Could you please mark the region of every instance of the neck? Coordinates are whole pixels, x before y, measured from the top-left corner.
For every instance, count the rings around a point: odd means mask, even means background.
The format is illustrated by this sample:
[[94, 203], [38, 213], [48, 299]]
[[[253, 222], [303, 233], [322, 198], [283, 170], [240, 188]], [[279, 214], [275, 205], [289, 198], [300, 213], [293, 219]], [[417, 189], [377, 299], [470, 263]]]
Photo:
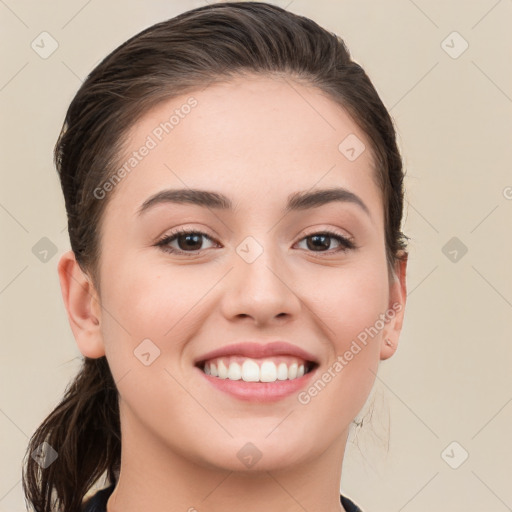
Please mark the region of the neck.
[[180, 453], [163, 444], [161, 439], [148, 436], [148, 431], [132, 417], [122, 421], [122, 443], [121, 468], [117, 485], [107, 504], [107, 512], [134, 512], [142, 510], [161, 512], [172, 510], [199, 512], [206, 510], [210, 512], [259, 512], [263, 510], [269, 512], [344, 512], [340, 499], [341, 468], [348, 431], [321, 453], [317, 453], [290, 466], [283, 465], [273, 468], [258, 469], [258, 463], [244, 471], [235, 471], [211, 466]]

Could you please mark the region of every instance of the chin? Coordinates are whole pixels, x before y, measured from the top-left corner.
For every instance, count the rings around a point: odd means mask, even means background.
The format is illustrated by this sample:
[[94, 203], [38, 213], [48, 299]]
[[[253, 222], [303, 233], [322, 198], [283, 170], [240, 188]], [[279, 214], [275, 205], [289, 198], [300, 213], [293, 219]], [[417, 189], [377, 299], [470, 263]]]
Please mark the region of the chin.
[[205, 454], [201, 465], [209, 468], [240, 473], [252, 473], [287, 470], [295, 465], [305, 461], [307, 458], [304, 445], [301, 446], [302, 450], [298, 452], [295, 446], [286, 446], [283, 440], [277, 438], [271, 442], [262, 436], [260, 440], [253, 437], [253, 441], [247, 440], [230, 440], [229, 446], [225, 446], [221, 452], [213, 454]]

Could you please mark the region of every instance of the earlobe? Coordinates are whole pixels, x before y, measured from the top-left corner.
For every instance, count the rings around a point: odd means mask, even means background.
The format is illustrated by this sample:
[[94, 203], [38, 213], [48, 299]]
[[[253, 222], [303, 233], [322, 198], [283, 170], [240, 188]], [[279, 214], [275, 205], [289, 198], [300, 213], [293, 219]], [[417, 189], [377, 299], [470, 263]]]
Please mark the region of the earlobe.
[[386, 316], [390, 318], [385, 327], [382, 334], [382, 341], [380, 357], [381, 361], [387, 359], [395, 353], [397, 349], [399, 338], [403, 323], [407, 293], [406, 276], [406, 272], [408, 255], [405, 251], [396, 264], [394, 271], [394, 279], [390, 284], [390, 289], [388, 309]]
[[80, 352], [86, 357], [97, 358], [105, 355], [104, 345], [101, 332], [101, 309], [97, 292], [89, 277], [83, 272], [75, 258], [73, 251], [69, 251], [61, 256], [58, 266], [58, 272], [63, 300], [66, 308], [71, 328]]

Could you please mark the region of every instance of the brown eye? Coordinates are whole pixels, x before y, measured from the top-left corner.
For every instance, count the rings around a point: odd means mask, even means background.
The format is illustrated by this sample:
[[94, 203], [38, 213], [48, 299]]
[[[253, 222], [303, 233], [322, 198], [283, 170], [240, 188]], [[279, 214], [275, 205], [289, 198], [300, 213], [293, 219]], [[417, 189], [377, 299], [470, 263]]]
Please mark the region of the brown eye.
[[[212, 241], [212, 239], [206, 234], [199, 231], [185, 230], [181, 230], [166, 236], [157, 243], [156, 245], [166, 252], [175, 253], [199, 252], [204, 250], [202, 237]], [[176, 242], [177, 247], [170, 244]]]
[[343, 236], [333, 232], [327, 231], [323, 231], [306, 236], [301, 241], [305, 240], [307, 249], [314, 252], [327, 252], [331, 250], [332, 240], [336, 240], [338, 247], [333, 250], [333, 252], [344, 251], [355, 248], [355, 245], [350, 240]]
[[192, 233], [188, 234], [181, 234], [176, 236], [175, 239], [178, 243], [178, 248], [181, 250], [200, 250], [202, 243], [201, 245], [202, 240], [201, 239], [202, 235], [198, 233]]

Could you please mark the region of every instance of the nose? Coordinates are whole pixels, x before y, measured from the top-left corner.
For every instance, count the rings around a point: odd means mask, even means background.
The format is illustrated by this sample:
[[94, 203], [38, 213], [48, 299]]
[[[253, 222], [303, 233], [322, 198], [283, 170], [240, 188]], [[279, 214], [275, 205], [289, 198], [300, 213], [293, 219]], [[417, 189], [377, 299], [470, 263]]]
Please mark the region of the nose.
[[227, 277], [223, 294], [221, 300], [221, 306], [224, 317], [231, 321], [243, 318], [250, 318], [256, 325], [261, 326], [275, 322], [280, 323], [298, 316], [301, 309], [301, 302], [294, 287], [293, 277], [284, 260], [269, 251], [264, 250], [255, 260], [251, 262], [238, 254], [234, 258], [234, 267]]

